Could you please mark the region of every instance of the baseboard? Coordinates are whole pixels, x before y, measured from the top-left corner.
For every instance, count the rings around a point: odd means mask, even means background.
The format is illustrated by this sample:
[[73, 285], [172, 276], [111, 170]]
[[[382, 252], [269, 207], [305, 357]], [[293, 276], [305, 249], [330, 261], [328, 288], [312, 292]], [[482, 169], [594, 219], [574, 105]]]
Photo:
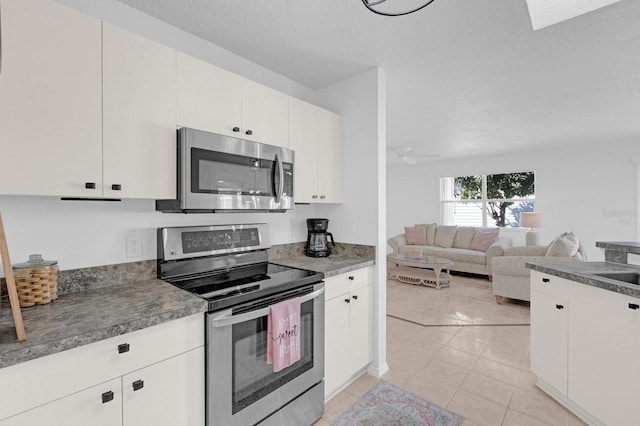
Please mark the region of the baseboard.
[[377, 378], [380, 378], [389, 371], [389, 367], [387, 363], [386, 362], [380, 365], [374, 365], [372, 362], [366, 369], [367, 373]]

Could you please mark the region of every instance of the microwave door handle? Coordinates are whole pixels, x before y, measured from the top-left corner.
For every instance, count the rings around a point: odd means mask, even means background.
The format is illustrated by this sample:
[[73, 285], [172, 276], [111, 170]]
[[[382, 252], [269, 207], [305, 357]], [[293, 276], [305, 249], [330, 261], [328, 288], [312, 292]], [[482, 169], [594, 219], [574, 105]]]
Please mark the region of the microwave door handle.
[[[279, 159], [276, 153], [274, 162], [275, 166], [275, 170], [278, 174], [278, 183], [276, 189], [275, 187], [276, 196], [275, 202], [278, 204], [281, 202], [282, 194], [284, 190], [284, 170], [282, 162]], [[275, 186], [275, 181], [273, 185]]]
[[[230, 309], [228, 310], [226, 315], [223, 315], [212, 320], [211, 324], [215, 327], [224, 327], [260, 318], [268, 315], [270, 311], [270, 306], [243, 314], [233, 316]], [[304, 303], [324, 294], [325, 289], [323, 288], [300, 297], [300, 304]]]

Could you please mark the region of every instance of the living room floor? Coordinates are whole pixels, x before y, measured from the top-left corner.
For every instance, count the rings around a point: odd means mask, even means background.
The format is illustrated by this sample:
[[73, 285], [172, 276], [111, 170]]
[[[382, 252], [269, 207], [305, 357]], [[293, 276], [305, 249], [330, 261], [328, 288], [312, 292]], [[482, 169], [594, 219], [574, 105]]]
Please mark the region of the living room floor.
[[[404, 308], [387, 316], [387, 359], [390, 370], [382, 379], [415, 395], [465, 417], [464, 426], [515, 425], [519, 426], [538, 425], [584, 425], [583, 422], [535, 386], [536, 377], [529, 369], [529, 343], [528, 304], [509, 300], [502, 305], [495, 304], [489, 280], [453, 275], [450, 287], [439, 289], [421, 287], [389, 280], [387, 286], [389, 307], [401, 300]], [[315, 425], [330, 425], [379, 381], [371, 375], [365, 374], [326, 404], [324, 416]]]

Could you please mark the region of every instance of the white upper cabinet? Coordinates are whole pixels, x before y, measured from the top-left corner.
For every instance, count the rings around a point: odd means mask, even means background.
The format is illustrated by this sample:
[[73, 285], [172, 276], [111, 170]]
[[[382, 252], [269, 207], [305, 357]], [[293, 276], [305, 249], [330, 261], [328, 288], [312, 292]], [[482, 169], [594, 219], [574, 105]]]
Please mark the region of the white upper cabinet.
[[178, 118], [176, 123], [181, 127], [187, 127], [288, 148], [288, 127], [289, 123], [288, 96], [282, 93], [200, 60], [178, 52], [177, 67]]
[[[49, 0], [1, 0], [2, 69], [0, 77], [0, 194], [44, 195], [92, 197], [100, 190], [102, 175], [102, 145], [101, 26], [101, 21]], [[97, 189], [84, 189], [87, 182], [94, 183]]]
[[289, 144], [288, 138], [289, 120], [289, 97], [283, 93], [247, 79], [242, 79], [242, 138], [258, 142], [287, 148]]
[[317, 141], [318, 133], [318, 108], [314, 105], [295, 98], [290, 98], [289, 148], [295, 150], [294, 179], [294, 201], [300, 203], [311, 203], [317, 201], [318, 178], [318, 160], [317, 149], [318, 145]]
[[230, 136], [240, 137], [242, 122], [242, 101], [240, 96], [242, 88], [242, 78], [237, 75], [200, 60], [179, 52], [177, 52], [177, 126], [182, 127], [188, 127], [219, 134]]
[[319, 202], [332, 203], [342, 203], [343, 171], [343, 149], [342, 126], [342, 117], [332, 112], [318, 108], [318, 190]]
[[120, 198], [147, 198], [170, 199], [176, 196], [176, 51], [165, 46], [119, 28], [105, 22], [103, 26], [103, 55], [104, 119], [103, 136], [104, 196]]
[[339, 115], [298, 99], [291, 97], [289, 101], [290, 114], [289, 131], [289, 148], [295, 150], [294, 193], [295, 203], [342, 203], [342, 197], [343, 156], [342, 143], [342, 120]]

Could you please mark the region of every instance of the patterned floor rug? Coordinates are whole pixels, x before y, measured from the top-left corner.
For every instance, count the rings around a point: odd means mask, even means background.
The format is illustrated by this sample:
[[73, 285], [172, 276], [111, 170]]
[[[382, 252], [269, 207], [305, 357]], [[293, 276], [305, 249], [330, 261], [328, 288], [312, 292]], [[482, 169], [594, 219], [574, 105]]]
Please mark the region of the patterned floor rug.
[[377, 385], [370, 390], [367, 394], [345, 412], [333, 426], [416, 426], [420, 425], [439, 426], [458, 426], [462, 424], [463, 418], [438, 406], [413, 395], [384, 381], [380, 381]]

